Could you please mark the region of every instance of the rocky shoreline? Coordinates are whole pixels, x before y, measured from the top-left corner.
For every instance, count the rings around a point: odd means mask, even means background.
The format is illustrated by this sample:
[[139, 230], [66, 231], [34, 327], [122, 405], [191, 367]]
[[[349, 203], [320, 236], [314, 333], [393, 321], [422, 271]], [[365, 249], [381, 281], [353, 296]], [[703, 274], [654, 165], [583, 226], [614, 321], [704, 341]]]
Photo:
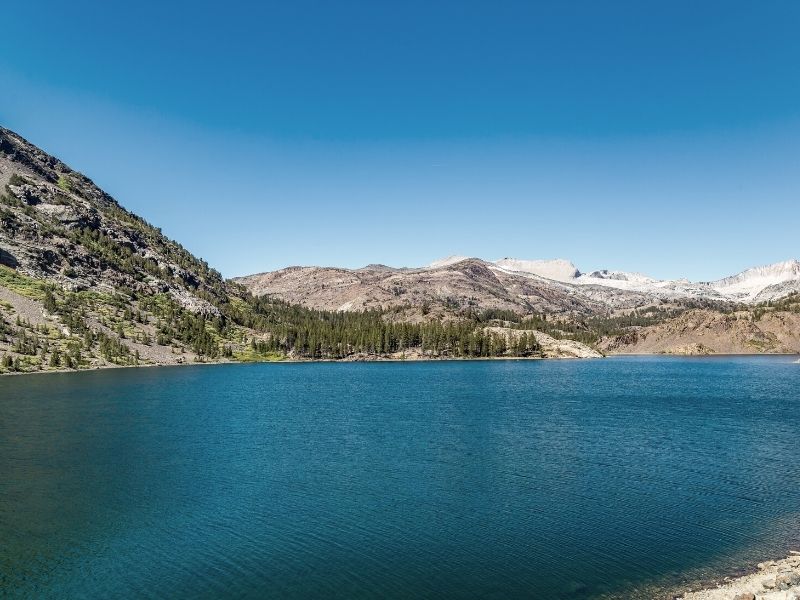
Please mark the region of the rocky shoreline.
[[772, 560], [758, 564], [758, 570], [754, 573], [719, 583], [716, 587], [690, 592], [680, 596], [678, 600], [800, 600], [800, 551], [791, 551], [787, 558], [780, 560]]
[[354, 355], [340, 359], [319, 359], [288, 357], [272, 360], [247, 360], [221, 359], [198, 361], [168, 362], [156, 363], [141, 363], [136, 365], [106, 364], [97, 364], [78, 369], [58, 368], [15, 372], [11, 371], [4, 372], [0, 370], [0, 377], [11, 376], [75, 373], [119, 369], [134, 369], [164, 367], [199, 366], [241, 364], [287, 364], [320, 363], [384, 362], [388, 363], [433, 362], [497, 361], [530, 361], [553, 360], [571, 360], [585, 357], [565, 355], [561, 356], [534, 356], [524, 357], [510, 356], [488, 357], [450, 357], [442, 356], [438, 357], [422, 356], [410, 354], [404, 357], [389, 355]]

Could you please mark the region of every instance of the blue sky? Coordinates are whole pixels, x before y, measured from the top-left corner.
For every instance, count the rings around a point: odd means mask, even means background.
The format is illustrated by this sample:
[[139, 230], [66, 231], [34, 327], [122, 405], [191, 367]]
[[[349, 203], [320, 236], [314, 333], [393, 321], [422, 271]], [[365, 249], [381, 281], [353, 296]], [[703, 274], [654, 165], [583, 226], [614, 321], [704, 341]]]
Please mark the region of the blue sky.
[[375, 261], [396, 266], [419, 265], [448, 254], [529, 258], [569, 257], [582, 269], [619, 268], [663, 277], [716, 278], [749, 266], [800, 256], [800, 2], [733, 2], [495, 2], [348, 2], [139, 2], [123, 8], [119, 3], [46, 1], [6, 5], [0, 47], [0, 122], [88, 175], [119, 200], [230, 277], [302, 263], [357, 267]]

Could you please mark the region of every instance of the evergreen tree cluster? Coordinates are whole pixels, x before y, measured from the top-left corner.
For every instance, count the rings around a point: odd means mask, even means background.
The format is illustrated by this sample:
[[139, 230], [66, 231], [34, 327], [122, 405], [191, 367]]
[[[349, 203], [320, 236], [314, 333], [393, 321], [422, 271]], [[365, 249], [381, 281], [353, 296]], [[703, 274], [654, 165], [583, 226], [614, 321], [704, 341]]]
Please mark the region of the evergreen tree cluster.
[[248, 295], [246, 304], [236, 308], [228, 307], [228, 317], [239, 325], [267, 334], [265, 340], [251, 340], [251, 349], [259, 354], [276, 353], [291, 354], [296, 357], [339, 359], [356, 354], [385, 355], [416, 349], [430, 357], [494, 357], [508, 355], [530, 355], [540, 349], [532, 334], [518, 337], [523, 343], [507, 343], [505, 335], [485, 330], [484, 325], [489, 321], [478, 316], [450, 322], [432, 321], [420, 323], [391, 321], [392, 311], [336, 312], [315, 310], [265, 297], [257, 298]]

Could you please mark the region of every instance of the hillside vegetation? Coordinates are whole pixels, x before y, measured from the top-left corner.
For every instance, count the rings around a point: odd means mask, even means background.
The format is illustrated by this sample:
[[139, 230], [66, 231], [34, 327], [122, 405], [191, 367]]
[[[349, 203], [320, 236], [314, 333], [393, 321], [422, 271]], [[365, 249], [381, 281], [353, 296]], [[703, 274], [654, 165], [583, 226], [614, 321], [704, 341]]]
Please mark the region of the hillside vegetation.
[[605, 352], [612, 353], [701, 355], [714, 354], [800, 353], [800, 294], [793, 294], [781, 300], [767, 302], [751, 307], [740, 306], [728, 311], [701, 309], [686, 310], [671, 318], [618, 331], [599, 340], [596, 345]]
[[427, 319], [409, 322], [400, 309], [371, 309], [355, 312], [316, 310], [268, 297], [255, 297], [239, 284], [223, 280], [220, 274], [152, 225], [128, 211], [86, 177], [6, 129], [0, 131], [0, 372], [22, 372], [132, 365], [241, 360], [436, 357], [543, 356], [534, 334], [513, 338], [486, 328], [489, 317], [477, 313], [453, 319]]
[[578, 287], [531, 274], [507, 271], [476, 259], [458, 259], [425, 269], [396, 269], [375, 265], [359, 270], [296, 268], [230, 281], [145, 220], [123, 208], [92, 181], [8, 130], [0, 128], [0, 373], [218, 361], [258, 361], [296, 359], [348, 360], [497, 357], [599, 356], [592, 348], [608, 353], [649, 352], [698, 353], [727, 352], [798, 352], [799, 305], [797, 293], [779, 301], [749, 305], [703, 299], [662, 297], [592, 285]]

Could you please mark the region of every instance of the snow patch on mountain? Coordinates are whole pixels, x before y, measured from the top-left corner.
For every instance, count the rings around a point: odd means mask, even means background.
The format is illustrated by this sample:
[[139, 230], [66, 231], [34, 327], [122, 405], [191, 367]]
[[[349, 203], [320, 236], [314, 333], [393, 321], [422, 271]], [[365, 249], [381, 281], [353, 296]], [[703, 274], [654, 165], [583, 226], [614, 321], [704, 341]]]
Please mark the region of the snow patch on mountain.
[[493, 262], [494, 265], [508, 272], [533, 274], [548, 279], [569, 283], [573, 282], [582, 274], [572, 262], [563, 259], [541, 260], [523, 260], [511, 258], [504, 258]]
[[615, 271], [596, 271], [580, 277], [574, 282], [583, 285], [603, 285], [631, 291], [653, 294], [662, 298], [692, 298], [716, 300], [729, 300], [750, 303], [777, 299], [800, 289], [800, 261], [790, 260], [765, 266], [752, 268], [733, 276], [712, 282], [691, 282], [686, 279], [670, 280], [658, 280], [640, 274]]
[[749, 269], [733, 276], [709, 283], [709, 286], [723, 294], [739, 298], [750, 300], [754, 299], [766, 289], [776, 287], [778, 291], [786, 287], [786, 283], [800, 282], [800, 261], [795, 259]]
[[[751, 268], [733, 276], [710, 282], [692, 282], [686, 279], [660, 280], [642, 274], [604, 269], [583, 273], [570, 261], [564, 259], [542, 260], [526, 260], [508, 257], [488, 263], [491, 267], [507, 273], [545, 279], [573, 286], [598, 286], [651, 295], [658, 299], [684, 299], [688, 298], [755, 303], [778, 299], [794, 292], [800, 292], [800, 261], [795, 259], [764, 266]], [[452, 256], [431, 263], [428, 268], [444, 267], [467, 259], [463, 256]]]
[[620, 282], [622, 281], [634, 283], [654, 283], [658, 280], [651, 278], [639, 273], [634, 273], [619, 271], [604, 270], [594, 271], [581, 275], [581, 279], [585, 281], [594, 280], [605, 280], [615, 282]]
[[452, 255], [447, 257], [433, 261], [426, 266], [426, 268], [432, 269], [444, 267], [464, 261], [469, 259], [469, 257], [460, 255]]

